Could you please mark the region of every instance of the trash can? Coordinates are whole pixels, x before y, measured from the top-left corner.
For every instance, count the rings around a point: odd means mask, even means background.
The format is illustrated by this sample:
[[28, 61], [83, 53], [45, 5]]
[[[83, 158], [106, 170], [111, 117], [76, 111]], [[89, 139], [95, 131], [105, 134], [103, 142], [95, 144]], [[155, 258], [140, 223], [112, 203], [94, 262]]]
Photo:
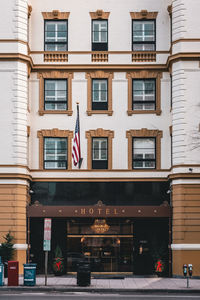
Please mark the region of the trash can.
[[1, 261], [1, 255], [0, 257], [0, 286], [3, 286], [4, 284], [4, 266], [2, 262]]
[[19, 262], [17, 261], [8, 261], [8, 286], [18, 286], [19, 284]]
[[37, 264], [31, 263], [27, 264], [23, 264], [24, 268], [24, 285], [27, 286], [35, 286], [36, 282], [36, 268]]
[[86, 262], [80, 262], [77, 266], [77, 285], [80, 286], [89, 286], [91, 282], [91, 275], [90, 268], [90, 264]]

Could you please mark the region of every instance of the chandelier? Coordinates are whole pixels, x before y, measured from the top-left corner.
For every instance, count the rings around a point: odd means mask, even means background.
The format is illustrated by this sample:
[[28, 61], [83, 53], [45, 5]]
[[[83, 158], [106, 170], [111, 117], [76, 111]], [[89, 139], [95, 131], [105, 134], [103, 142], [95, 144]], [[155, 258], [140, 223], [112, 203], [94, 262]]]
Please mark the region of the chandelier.
[[106, 220], [104, 219], [97, 219], [93, 222], [95, 223], [91, 226], [91, 228], [95, 233], [102, 234], [108, 231], [110, 227], [106, 222]]

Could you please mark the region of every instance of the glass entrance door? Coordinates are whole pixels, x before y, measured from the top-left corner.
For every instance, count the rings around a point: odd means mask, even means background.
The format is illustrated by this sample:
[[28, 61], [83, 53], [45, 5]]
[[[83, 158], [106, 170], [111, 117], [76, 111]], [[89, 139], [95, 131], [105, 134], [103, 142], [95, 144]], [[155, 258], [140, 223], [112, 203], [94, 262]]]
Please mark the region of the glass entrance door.
[[133, 247], [133, 236], [116, 236], [94, 235], [76, 236], [69, 236], [68, 239], [69, 250], [67, 256], [67, 260], [68, 272], [72, 272], [76, 271], [77, 265], [80, 260], [84, 260], [89, 262], [91, 267], [91, 272], [132, 272], [133, 259], [133, 255], [132, 251]]
[[130, 220], [116, 219], [115, 220], [109, 219], [108, 220], [102, 219], [99, 220], [95, 219], [88, 219], [83, 222], [77, 222], [80, 220], [71, 220], [68, 222], [67, 249], [67, 272], [75, 272], [77, 269], [77, 265], [81, 259], [90, 263], [92, 273], [93, 272], [102, 272], [107, 273], [124, 272], [133, 273], [133, 225]]

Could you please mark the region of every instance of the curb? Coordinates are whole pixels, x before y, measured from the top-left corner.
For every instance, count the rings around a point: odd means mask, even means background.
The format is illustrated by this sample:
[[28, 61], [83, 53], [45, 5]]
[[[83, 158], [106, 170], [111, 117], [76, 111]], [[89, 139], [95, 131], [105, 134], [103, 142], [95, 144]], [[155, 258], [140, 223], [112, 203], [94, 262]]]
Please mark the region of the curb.
[[0, 295], [2, 291], [3, 292], [12, 292], [10, 291], [20, 292], [24, 291], [29, 292], [69, 292], [79, 292], [96, 293], [96, 294], [100, 293], [109, 294], [107, 293], [118, 294], [129, 294], [134, 293], [132, 294], [139, 293], [144, 294], [148, 293], [155, 294], [161, 293], [162, 294], [170, 294], [174, 293], [183, 294], [192, 294], [190, 293], [200, 294], [200, 289], [182, 288], [184, 289], [125, 289], [127, 288], [122, 289], [104, 288], [75, 287], [57, 286], [59, 287], [51, 286], [34, 286], [36, 287], [26, 286], [10, 287], [0, 286]]

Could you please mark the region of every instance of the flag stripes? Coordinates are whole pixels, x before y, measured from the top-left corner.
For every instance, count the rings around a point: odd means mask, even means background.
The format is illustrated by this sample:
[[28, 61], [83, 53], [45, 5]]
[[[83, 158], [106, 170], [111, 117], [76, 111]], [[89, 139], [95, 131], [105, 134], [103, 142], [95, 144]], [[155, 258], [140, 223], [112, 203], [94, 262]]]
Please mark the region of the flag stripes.
[[80, 162], [81, 158], [80, 143], [80, 134], [79, 117], [79, 108], [77, 104], [77, 116], [75, 129], [73, 141], [72, 152], [72, 157], [74, 166], [78, 166], [76, 165]]

